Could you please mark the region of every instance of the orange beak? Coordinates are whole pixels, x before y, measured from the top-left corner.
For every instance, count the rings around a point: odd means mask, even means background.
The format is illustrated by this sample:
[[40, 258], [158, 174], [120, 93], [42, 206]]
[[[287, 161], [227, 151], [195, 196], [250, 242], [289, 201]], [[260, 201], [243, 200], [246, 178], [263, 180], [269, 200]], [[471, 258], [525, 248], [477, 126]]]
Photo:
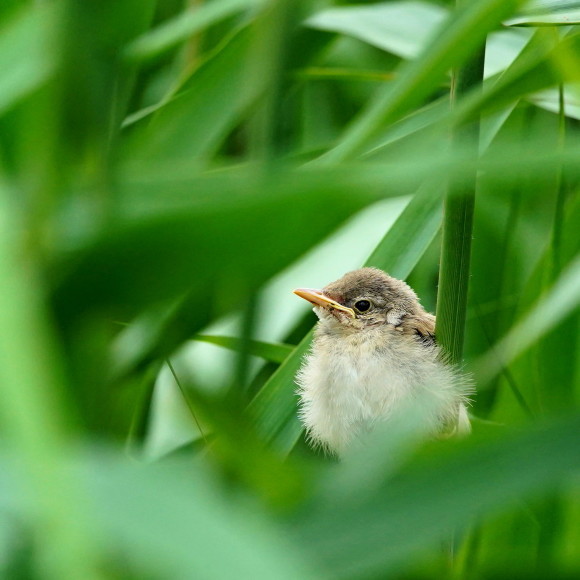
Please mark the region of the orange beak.
[[354, 310], [343, 305], [331, 299], [323, 294], [320, 290], [304, 288], [300, 288], [292, 291], [298, 296], [308, 301], [314, 305], [330, 309], [330, 308], [341, 311], [345, 313], [352, 318], [356, 317]]

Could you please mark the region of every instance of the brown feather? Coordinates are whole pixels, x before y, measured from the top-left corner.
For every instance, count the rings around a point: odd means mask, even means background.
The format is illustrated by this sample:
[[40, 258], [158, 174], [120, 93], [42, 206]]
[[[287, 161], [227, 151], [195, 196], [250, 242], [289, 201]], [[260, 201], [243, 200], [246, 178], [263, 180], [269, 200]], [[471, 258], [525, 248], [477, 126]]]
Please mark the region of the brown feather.
[[406, 315], [402, 323], [404, 334], [416, 335], [421, 341], [427, 345], [431, 345], [435, 344], [435, 316], [425, 311], [419, 314]]

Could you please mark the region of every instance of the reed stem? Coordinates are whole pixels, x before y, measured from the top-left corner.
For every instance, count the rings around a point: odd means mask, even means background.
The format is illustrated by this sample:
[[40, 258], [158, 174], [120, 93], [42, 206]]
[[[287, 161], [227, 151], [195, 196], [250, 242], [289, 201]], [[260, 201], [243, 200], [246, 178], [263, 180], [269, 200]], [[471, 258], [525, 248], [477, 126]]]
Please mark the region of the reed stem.
[[[454, 364], [462, 360], [466, 314], [468, 285], [470, 272], [470, 259], [477, 174], [475, 170], [469, 179], [459, 183], [450, 183], [444, 202], [443, 230], [437, 305], [437, 340]], [[485, 42], [469, 62], [454, 72], [451, 93], [452, 102], [481, 84], [483, 78], [485, 51]], [[454, 129], [451, 138], [452, 148], [468, 151], [476, 158], [478, 154], [480, 125], [478, 120], [468, 125]]]

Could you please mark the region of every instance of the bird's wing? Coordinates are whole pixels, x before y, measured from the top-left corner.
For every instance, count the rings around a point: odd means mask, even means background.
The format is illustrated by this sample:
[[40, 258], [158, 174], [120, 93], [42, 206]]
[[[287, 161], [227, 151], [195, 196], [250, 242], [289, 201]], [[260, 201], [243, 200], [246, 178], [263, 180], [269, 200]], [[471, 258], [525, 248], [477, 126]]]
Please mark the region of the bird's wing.
[[435, 345], [435, 318], [436, 317], [426, 312], [424, 312], [418, 315], [408, 315], [405, 319], [405, 326], [408, 333], [414, 335], [423, 343], [428, 346]]

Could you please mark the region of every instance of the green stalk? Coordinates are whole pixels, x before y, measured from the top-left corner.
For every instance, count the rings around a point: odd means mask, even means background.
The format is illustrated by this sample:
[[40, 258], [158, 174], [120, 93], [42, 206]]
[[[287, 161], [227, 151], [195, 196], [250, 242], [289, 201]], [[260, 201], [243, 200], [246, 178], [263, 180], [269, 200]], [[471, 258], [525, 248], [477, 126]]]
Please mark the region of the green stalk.
[[[437, 302], [437, 339], [452, 363], [459, 363], [462, 358], [465, 327], [473, 219], [477, 175], [475, 170], [470, 178], [463, 181], [461, 185], [451, 183], [444, 201], [444, 217], [439, 282]], [[470, 91], [481, 83], [483, 78], [485, 47], [485, 42], [469, 62], [455, 72], [452, 87], [452, 101]], [[467, 126], [455, 129], [452, 135], [452, 145], [456, 150], [469, 151], [475, 159], [478, 153], [480, 125], [477, 121]]]
[[[549, 284], [552, 284], [558, 277], [561, 272], [562, 267], [561, 260], [561, 231], [564, 220], [564, 210], [566, 198], [566, 188], [563, 179], [563, 169], [560, 163], [557, 170], [556, 182], [557, 198], [552, 231], [552, 259]], [[559, 132], [558, 147], [559, 151], [565, 151], [566, 131], [566, 120], [565, 103], [564, 86], [562, 81], [559, 85]]]
[[[436, 332], [438, 342], [453, 364], [459, 364], [462, 359], [465, 329], [474, 209], [477, 180], [477, 172], [475, 169], [469, 179], [465, 179], [461, 185], [451, 183], [445, 196], [439, 281], [436, 314]], [[451, 101], [453, 106], [456, 99], [482, 84], [484, 72], [485, 56], [485, 37], [482, 44], [465, 64], [454, 72], [451, 90]], [[478, 119], [471, 124], [453, 129], [451, 141], [454, 150], [464, 150], [469, 152], [470, 157], [477, 158], [479, 149], [480, 124]], [[450, 539], [450, 561], [451, 571], [455, 568], [454, 558], [455, 532]], [[457, 0], [458, 9], [467, 0]]]

